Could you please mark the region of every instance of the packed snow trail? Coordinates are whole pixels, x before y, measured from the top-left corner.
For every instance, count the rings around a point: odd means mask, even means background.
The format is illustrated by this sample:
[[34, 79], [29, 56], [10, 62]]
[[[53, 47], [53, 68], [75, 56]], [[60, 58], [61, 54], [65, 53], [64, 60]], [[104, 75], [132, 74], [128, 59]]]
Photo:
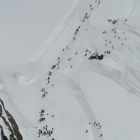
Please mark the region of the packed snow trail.
[[[34, 63], [34, 62], [36, 63], [40, 62], [43, 58], [49, 51], [53, 47], [57, 40], [60, 40], [61, 35], [63, 35], [68, 27], [71, 26], [73, 26], [72, 29], [75, 25], [75, 28], [80, 26], [84, 26], [81, 24], [87, 24], [85, 23], [89, 21], [88, 20], [93, 13], [98, 7], [101, 4], [102, 0], [77, 0], [74, 4], [73, 6], [61, 23], [57, 27], [54, 31], [42, 46], [36, 54], [32, 57], [30, 61]], [[75, 31], [71, 32], [74, 33], [74, 32]], [[77, 22], [78, 20], [78, 24]]]
[[[84, 8], [85, 12], [83, 13], [82, 14], [84, 14], [84, 17], [81, 17], [80, 18], [81, 21], [79, 22], [78, 20], [78, 24], [81, 24], [79, 25], [78, 26], [74, 32], [74, 35], [66, 47], [68, 47], [65, 49], [70, 49], [68, 48], [72, 49], [72, 47], [75, 43], [75, 39], [76, 40], [78, 35], [80, 31], [80, 30], [84, 30], [79, 28], [83, 28], [80, 26], [83, 26], [86, 22], [86, 21], [90, 16], [91, 11], [95, 8], [94, 7], [93, 5], [96, 5], [95, 6], [100, 4], [100, 1], [95, 1], [95, 4], [93, 0], [93, 4], [92, 5], [92, 1], [89, 2], [83, 4], [84, 6], [84, 7], [88, 7], [88, 9], [86, 8]], [[60, 61], [60, 59], [65, 60], [65, 56], [66, 57], [63, 53], [61, 58], [61, 56], [60, 55], [57, 59], [58, 62], [52, 66], [48, 74], [48, 85], [50, 85], [50, 80], [51, 82], [50, 78], [53, 72], [52, 73], [52, 69], [54, 72], [57, 66], [57, 69], [59, 69], [59, 63], [61, 66]], [[50, 86], [44, 87], [46, 86], [43, 86], [41, 92], [44, 92], [42, 96], [43, 97], [45, 97], [49, 92], [49, 88], [51, 88]], [[43, 135], [47, 135], [45, 134], [49, 135], [46, 132], [46, 130], [42, 130], [42, 126], [43, 128], [42, 123], [39, 129], [38, 127], [39, 131], [39, 137]], [[44, 108], [46, 107], [43, 107], [43, 104], [45, 104], [43, 100], [45, 99], [43, 99], [40, 104], [42, 104], [40, 108], [41, 112], [43, 109]], [[42, 117], [39, 119], [40, 121], [41, 124], [43, 120], [43, 123], [45, 119], [44, 114], [43, 112], [43, 119]], [[79, 14], [79, 11], [78, 9], [78, 16], [79, 16], [82, 16], [81, 15], [81, 12], [80, 15]], [[51, 86], [53, 87], [54, 85], [52, 82]], [[76, 23], [75, 19], [74, 21], [74, 25]], [[76, 21], [77, 19], [77, 13], [76, 15]], [[83, 10], [79, 9], [82, 11], [83, 12]], [[73, 29], [73, 24], [72, 27]], [[62, 68], [63, 70], [63, 65]], [[47, 92], [46, 90], [47, 87]], [[83, 8], [83, 6], [81, 7]], [[67, 53], [66, 54], [67, 56]], [[71, 67], [72, 69], [72, 66]], [[48, 130], [47, 131], [48, 133]]]

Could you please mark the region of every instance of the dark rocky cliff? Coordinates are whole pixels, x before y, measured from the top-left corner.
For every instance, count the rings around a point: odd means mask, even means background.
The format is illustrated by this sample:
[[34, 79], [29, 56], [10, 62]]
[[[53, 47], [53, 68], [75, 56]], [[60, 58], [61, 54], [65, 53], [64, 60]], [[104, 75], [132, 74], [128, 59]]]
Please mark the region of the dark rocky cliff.
[[4, 103], [0, 98], [0, 132], [1, 136], [0, 136], [2, 140], [23, 140], [23, 138], [20, 132], [17, 124], [15, 120], [11, 114], [10, 114], [8, 110], [7, 111], [4, 105]]

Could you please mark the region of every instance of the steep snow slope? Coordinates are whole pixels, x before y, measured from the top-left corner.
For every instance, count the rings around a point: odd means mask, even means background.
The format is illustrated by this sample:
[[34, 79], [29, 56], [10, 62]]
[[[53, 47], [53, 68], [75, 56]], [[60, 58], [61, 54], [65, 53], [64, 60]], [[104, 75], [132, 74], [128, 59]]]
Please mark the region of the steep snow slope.
[[12, 114], [19, 126], [23, 139], [60, 140], [66, 139], [79, 140], [86, 140], [90, 139], [99, 140], [134, 140], [140, 140], [139, 129], [140, 129], [139, 122], [140, 113], [138, 112], [140, 105], [140, 101], [139, 97], [140, 93], [139, 54], [140, 51], [139, 46], [139, 34], [136, 29], [132, 27], [127, 18], [131, 13], [124, 11], [124, 17], [108, 17], [103, 21], [107, 24], [99, 25], [97, 24], [100, 20], [95, 24], [93, 19], [99, 14], [100, 15], [103, 11], [100, 6], [104, 7], [104, 1], [96, 0], [79, 0], [76, 5], [64, 20], [52, 34], [39, 51], [33, 57], [28, 64], [13, 67], [8, 69], [1, 74], [1, 98], [5, 101], [5, 105]]

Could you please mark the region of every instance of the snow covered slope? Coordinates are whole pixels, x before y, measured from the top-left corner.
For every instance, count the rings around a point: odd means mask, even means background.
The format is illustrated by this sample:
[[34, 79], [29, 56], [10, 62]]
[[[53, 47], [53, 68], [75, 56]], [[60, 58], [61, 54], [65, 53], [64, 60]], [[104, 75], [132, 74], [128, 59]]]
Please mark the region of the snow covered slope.
[[[43, 140], [95, 140], [139, 140], [140, 138], [139, 132], [140, 128], [139, 122], [140, 114], [139, 110], [140, 104], [140, 62], [139, 32], [129, 22], [134, 18], [130, 16], [133, 10], [127, 11], [124, 10], [124, 17], [116, 14], [113, 17], [113, 11], [111, 16], [99, 17], [107, 10], [100, 7], [106, 7], [106, 2], [108, 2], [108, 6], [110, 1], [90, 0], [79, 0], [65, 18], [62, 22], [50, 36], [39, 51], [31, 59], [28, 64], [21, 65], [10, 68], [1, 73], [1, 90], [0, 97], [4, 102], [7, 109], [15, 119], [23, 139], [32, 140], [38, 139]], [[7, 137], [8, 133], [6, 130], [2, 130]], [[133, 9], [133, 6], [129, 5], [127, 6]], [[100, 23], [104, 21], [104, 25]]]

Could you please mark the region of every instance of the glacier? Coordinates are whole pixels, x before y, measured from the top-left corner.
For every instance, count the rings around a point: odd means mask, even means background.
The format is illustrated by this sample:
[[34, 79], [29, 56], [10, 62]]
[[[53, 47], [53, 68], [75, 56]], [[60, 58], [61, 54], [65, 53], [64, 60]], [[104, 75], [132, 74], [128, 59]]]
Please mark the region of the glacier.
[[0, 128], [1, 140], [23, 140], [70, 140], [68, 139], [76, 140], [139, 140], [140, 138], [139, 132], [140, 128], [139, 122], [140, 114], [139, 110], [140, 104], [140, 47], [140, 38], [138, 19], [138, 11], [139, 1], [130, 1], [129, 10], [121, 7], [121, 4], [114, 0], [113, 2], [125, 11], [111, 9], [110, 1], [104, 0], [77, 0], [71, 9], [61, 22], [35, 54], [31, 58], [27, 63], [11, 67], [4, 70], [0, 75]]

